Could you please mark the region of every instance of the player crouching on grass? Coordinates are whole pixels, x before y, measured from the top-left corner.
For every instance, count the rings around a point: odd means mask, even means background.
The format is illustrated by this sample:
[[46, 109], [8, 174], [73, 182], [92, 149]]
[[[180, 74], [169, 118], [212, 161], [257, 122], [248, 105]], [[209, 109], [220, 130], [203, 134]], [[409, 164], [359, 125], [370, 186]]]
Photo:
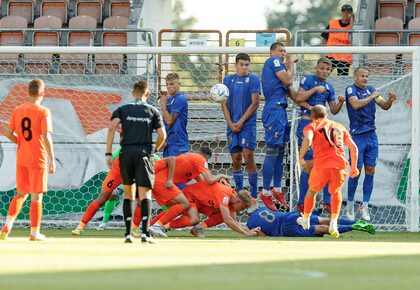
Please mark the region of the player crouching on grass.
[[[242, 211], [251, 206], [252, 197], [249, 191], [245, 190], [237, 192], [228, 185], [217, 182], [211, 185], [205, 181], [200, 181], [196, 183], [188, 186], [183, 191], [190, 203], [190, 208], [180, 217], [172, 221], [165, 225], [166, 229], [173, 228], [181, 228], [194, 226], [191, 232], [194, 236], [203, 237], [203, 232], [204, 228], [212, 227], [220, 224], [224, 222], [231, 229], [245, 236], [256, 236], [260, 228], [248, 229], [243, 227], [237, 222], [236, 213]], [[208, 219], [200, 224], [199, 213], [206, 215]]]

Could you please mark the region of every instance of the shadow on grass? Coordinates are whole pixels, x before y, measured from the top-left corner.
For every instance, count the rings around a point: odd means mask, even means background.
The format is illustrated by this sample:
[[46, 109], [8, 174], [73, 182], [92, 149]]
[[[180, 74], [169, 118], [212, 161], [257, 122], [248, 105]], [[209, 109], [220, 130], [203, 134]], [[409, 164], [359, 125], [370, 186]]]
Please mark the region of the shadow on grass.
[[229, 264], [216, 264], [188, 266], [145, 268], [80, 271], [56, 272], [4, 275], [0, 274], [0, 289], [15, 290], [27, 289], [36, 290], [76, 290], [80, 289], [99, 290], [110, 289], [114, 290], [145, 289], [180, 289], [184, 290], [197, 289], [201, 290], [214, 289], [239, 289], [243, 290], [270, 289], [338, 289], [342, 290], [369, 289], [402, 289], [407, 290], [419, 288], [420, 276], [418, 270], [420, 266], [420, 254], [410, 256], [387, 256], [367, 258], [331, 259], [296, 261], [288, 261], [253, 263]]
[[[369, 233], [353, 231], [342, 234], [339, 239], [335, 239], [327, 235], [322, 238], [310, 238], [306, 237], [302, 238], [290, 237], [260, 237], [246, 238], [230, 230], [208, 230], [205, 234], [208, 239], [252, 239], [263, 240], [298, 241], [310, 241], [319, 240], [345, 242], [386, 242], [411, 243], [420, 243], [420, 233], [398, 232], [380, 232], [374, 235], [367, 234]], [[75, 237], [71, 236], [71, 229], [42, 229], [42, 233], [50, 237], [61, 238], [71, 238], [75, 239], [94, 238], [124, 238], [124, 230], [121, 229], [113, 230], [98, 231], [94, 229], [88, 229], [79, 237]], [[171, 231], [167, 234], [172, 238], [186, 238], [197, 239], [192, 237], [187, 230], [177, 231]], [[18, 228], [12, 230], [10, 237], [25, 237], [29, 236], [29, 229]]]

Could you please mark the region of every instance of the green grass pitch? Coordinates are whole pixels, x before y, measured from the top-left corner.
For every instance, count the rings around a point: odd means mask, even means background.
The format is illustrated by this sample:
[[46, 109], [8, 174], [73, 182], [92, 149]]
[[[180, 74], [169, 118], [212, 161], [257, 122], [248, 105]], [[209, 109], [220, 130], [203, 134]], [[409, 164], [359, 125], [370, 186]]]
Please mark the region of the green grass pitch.
[[14, 229], [8, 239], [0, 242], [0, 290], [28, 289], [35, 290], [87, 289], [91, 290], [166, 289], [200, 290], [213, 289], [312, 289], [393, 289], [420, 289], [420, 233], [379, 233], [375, 235], [353, 232], [344, 234], [337, 240], [330, 237], [318, 238], [244, 238], [230, 231], [207, 231], [207, 239], [192, 238], [186, 231], [170, 232], [171, 238], [159, 240], [159, 245], [141, 244], [139, 240], [132, 244], [123, 244], [122, 230], [111, 230], [100, 232], [90, 229], [81, 237], [70, 237], [70, 230], [43, 230], [46, 235], [53, 237], [50, 243], [28, 242], [28, 229]]

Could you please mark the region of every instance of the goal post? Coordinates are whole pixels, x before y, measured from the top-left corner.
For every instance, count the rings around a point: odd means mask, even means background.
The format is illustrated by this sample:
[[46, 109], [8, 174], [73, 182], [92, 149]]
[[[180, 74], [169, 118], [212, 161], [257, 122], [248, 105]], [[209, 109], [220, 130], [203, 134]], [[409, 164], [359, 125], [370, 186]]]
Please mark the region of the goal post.
[[[2, 177], [0, 214], [5, 216], [10, 199], [14, 192], [14, 177], [9, 175], [15, 164], [14, 147], [3, 135], [11, 112], [18, 101], [24, 101], [26, 84], [31, 78], [38, 77], [46, 81], [47, 88], [45, 102], [46, 106], [52, 108], [55, 131], [53, 137], [57, 150], [57, 155], [62, 165], [58, 164], [57, 176], [51, 178], [50, 188], [52, 193], [46, 194], [44, 223], [63, 225], [76, 224], [82, 213], [100, 190], [101, 183], [107, 171], [103, 158], [106, 130], [111, 112], [120, 105], [130, 101], [132, 83], [139, 78], [148, 79], [154, 97], [159, 95], [157, 82], [161, 73], [154, 64], [160, 54], [169, 57], [183, 55], [177, 58], [186, 64], [172, 64], [167, 69], [175, 71], [191, 69], [195, 73], [201, 69], [209, 70], [203, 77], [189, 78], [181, 80], [193, 89], [186, 92], [189, 99], [189, 125], [190, 143], [192, 151], [204, 144], [212, 147], [215, 153], [210, 162], [210, 168], [215, 173], [231, 174], [230, 159], [225, 132], [226, 126], [219, 104], [208, 101], [208, 91], [212, 84], [207, 82], [199, 83], [203, 79], [212, 79], [212, 74], [224, 68], [223, 75], [232, 71], [235, 54], [248, 53], [251, 57], [251, 72], [260, 76], [263, 63], [269, 55], [269, 47], [12, 47], [0, 46], [1, 55], [19, 54], [20, 65], [25, 65], [25, 57], [32, 61], [41, 55], [61, 56], [68, 53], [77, 58], [77, 54], [88, 55], [89, 65], [95, 66], [95, 55], [125, 55], [127, 69], [125, 75], [109, 66], [109, 74], [95, 74], [93, 69], [84, 74], [61, 74], [57, 72], [44, 74], [27, 74], [22, 71], [12, 74], [2, 74], [0, 96], [0, 173]], [[383, 192], [374, 192], [375, 200], [371, 203], [375, 206], [373, 222], [382, 230], [395, 231], [407, 230], [414, 232], [419, 230], [420, 103], [420, 47], [389, 46], [379, 47], [286, 47], [288, 55], [299, 55], [299, 61], [296, 66], [294, 87], [298, 86], [300, 80], [306, 73], [312, 73], [317, 58], [332, 53], [353, 54], [354, 65], [371, 65], [370, 75], [377, 88], [386, 91], [398, 90], [397, 108], [392, 108], [387, 112], [377, 112], [378, 132], [380, 146], [379, 155], [383, 166], [377, 168], [375, 180], [378, 189], [388, 191], [389, 200], [379, 197]], [[285, 161], [285, 178], [283, 186], [288, 188], [290, 199], [294, 205], [297, 198], [297, 153], [295, 132], [291, 132], [291, 141]], [[261, 122], [261, 111], [264, 104], [263, 98], [258, 113], [257, 146], [255, 159], [259, 169], [259, 186], [263, 185], [261, 167], [264, 157], [264, 132]], [[334, 71], [330, 80], [336, 88], [336, 96], [344, 94], [344, 86], [352, 84], [352, 70], [349, 77], [337, 76]], [[294, 129], [299, 116], [296, 105], [290, 104], [288, 113]], [[343, 106], [342, 112], [330, 118], [346, 124], [348, 118]], [[239, 217], [243, 223], [247, 217], [243, 215]], [[344, 201], [347, 190], [343, 189]], [[226, 63], [218, 63], [221, 58]], [[362, 191], [360, 181], [358, 191]], [[200, 66], [193, 62], [204, 64]]]

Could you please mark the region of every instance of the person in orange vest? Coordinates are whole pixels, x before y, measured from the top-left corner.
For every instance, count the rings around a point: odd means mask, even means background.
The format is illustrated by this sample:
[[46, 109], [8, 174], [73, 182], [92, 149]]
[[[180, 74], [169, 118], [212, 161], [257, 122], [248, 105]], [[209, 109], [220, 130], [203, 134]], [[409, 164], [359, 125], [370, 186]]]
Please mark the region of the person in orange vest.
[[[354, 18], [353, 9], [351, 5], [346, 4], [342, 6], [341, 11], [341, 19], [337, 19], [331, 20], [325, 29], [336, 30], [350, 30], [352, 26]], [[328, 56], [331, 60], [333, 64], [333, 69], [337, 67], [337, 74], [341, 76], [348, 76], [349, 68], [352, 62], [352, 54], [329, 54]], [[331, 33], [325, 32], [320, 35], [323, 39], [323, 43], [327, 46], [350, 46], [349, 34], [348, 32], [338, 33]]]

